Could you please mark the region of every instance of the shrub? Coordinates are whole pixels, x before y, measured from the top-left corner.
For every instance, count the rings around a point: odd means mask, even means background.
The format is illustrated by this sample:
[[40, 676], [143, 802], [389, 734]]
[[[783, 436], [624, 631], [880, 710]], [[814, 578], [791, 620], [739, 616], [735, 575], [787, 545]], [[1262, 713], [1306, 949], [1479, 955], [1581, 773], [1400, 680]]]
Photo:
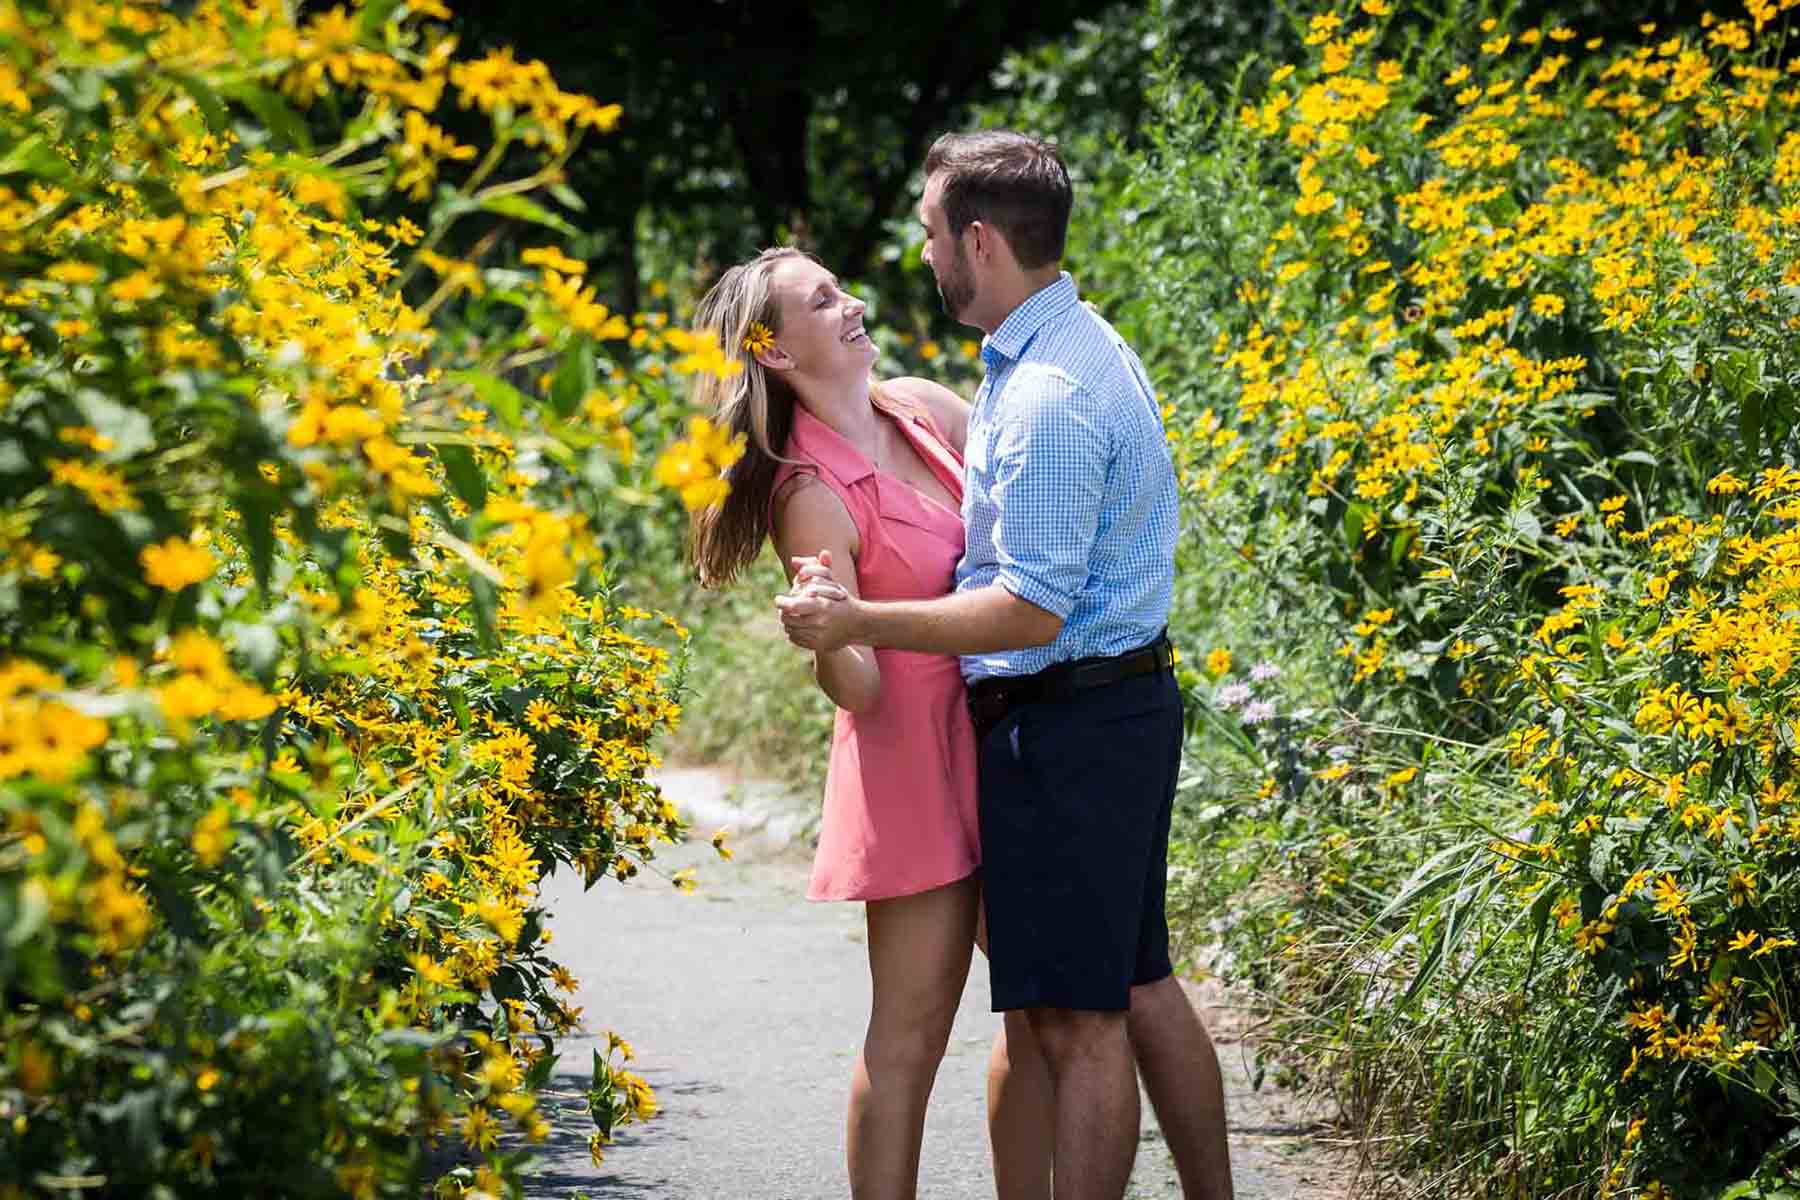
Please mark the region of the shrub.
[[[418, 1194], [427, 1143], [453, 1131], [474, 1154], [441, 1188], [499, 1194], [522, 1161], [512, 1143], [546, 1134], [534, 1095], [555, 1064], [555, 1039], [580, 1021], [535, 898], [542, 873], [558, 866], [629, 879], [682, 825], [649, 778], [655, 736], [676, 722], [680, 627], [610, 601], [600, 555], [607, 516], [661, 481], [701, 503], [736, 449], [699, 422], [657, 458], [634, 453], [637, 437], [666, 438], [675, 410], [656, 396], [671, 372], [730, 369], [706, 337], [630, 325], [599, 303], [570, 255], [560, 171], [584, 135], [611, 129], [618, 109], [558, 90], [541, 63], [458, 59], [435, 0], [336, 8], [299, 20], [287, 4], [0, 3], [0, 347], [0, 994], [0, 1189], [207, 1194]], [[594, 1062], [595, 1154], [615, 1126], [655, 1107], [616, 1038]], [[433, 120], [450, 96], [488, 125], [491, 142], [468, 146]], [[398, 192], [429, 204], [423, 224], [361, 215]], [[484, 265], [505, 227], [535, 234], [516, 261]], [[446, 253], [450, 230], [472, 220], [492, 226], [466, 258]]]
[[1745, 15], [1610, 50], [1566, 26], [1513, 27], [1476, 9], [1433, 24], [1371, 0], [1320, 12], [1305, 23], [1306, 61], [1246, 70], [1243, 95], [1223, 107], [1176, 87], [1163, 93], [1164, 124], [1132, 183], [1132, 201], [1178, 249], [1155, 258], [1141, 336], [1166, 383], [1193, 528], [1186, 571], [1269, 579], [1281, 602], [1257, 617], [1179, 616], [1238, 654], [1284, 662], [1266, 720], [1244, 722], [1239, 676], [1190, 677], [1203, 717], [1190, 807], [1200, 900], [1219, 910], [1236, 971], [1269, 990], [1274, 1050], [1286, 1069], [1332, 1090], [1414, 1183], [1449, 1194], [1696, 1195], [1729, 1186], [1780, 1187], [1791, 1169], [1800, 1073], [1788, 1027], [1795, 960], [1786, 816], [1791, 760], [1787, 640], [1793, 479], [1800, 92], [1783, 66], [1788, 5], [1751, 0]]

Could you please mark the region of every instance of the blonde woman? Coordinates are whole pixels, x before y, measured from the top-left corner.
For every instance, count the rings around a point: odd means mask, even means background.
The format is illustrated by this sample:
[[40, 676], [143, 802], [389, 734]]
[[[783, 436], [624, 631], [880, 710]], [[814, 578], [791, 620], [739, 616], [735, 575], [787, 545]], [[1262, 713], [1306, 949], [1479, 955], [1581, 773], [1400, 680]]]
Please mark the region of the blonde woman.
[[[949, 593], [964, 544], [960, 508], [968, 406], [948, 389], [921, 379], [872, 379], [877, 352], [863, 327], [864, 305], [812, 256], [784, 247], [728, 270], [703, 300], [695, 323], [717, 332], [745, 369], [728, 379], [704, 378], [696, 400], [749, 444], [729, 475], [730, 497], [695, 521], [694, 558], [702, 583], [722, 587], [750, 564], [770, 538], [783, 562], [824, 550], [842, 587], [870, 599], [925, 599]], [[853, 1070], [848, 1115], [848, 1155], [852, 1195], [860, 1200], [914, 1197], [927, 1101], [969, 970], [979, 904], [975, 742], [957, 657], [849, 645], [815, 655], [816, 681], [837, 706], [820, 836], [808, 898], [865, 902], [873, 1001], [865, 1039]]]

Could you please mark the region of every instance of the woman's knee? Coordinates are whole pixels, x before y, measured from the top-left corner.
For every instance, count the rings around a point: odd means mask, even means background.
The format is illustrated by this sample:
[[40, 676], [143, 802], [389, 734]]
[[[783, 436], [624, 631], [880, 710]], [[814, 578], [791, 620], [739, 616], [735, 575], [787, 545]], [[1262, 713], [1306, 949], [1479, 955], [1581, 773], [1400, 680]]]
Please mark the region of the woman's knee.
[[863, 1049], [863, 1059], [872, 1076], [887, 1073], [915, 1077], [927, 1077], [934, 1075], [944, 1055], [948, 1040], [948, 1022], [941, 1024], [934, 1021], [877, 1021], [871, 1023]]

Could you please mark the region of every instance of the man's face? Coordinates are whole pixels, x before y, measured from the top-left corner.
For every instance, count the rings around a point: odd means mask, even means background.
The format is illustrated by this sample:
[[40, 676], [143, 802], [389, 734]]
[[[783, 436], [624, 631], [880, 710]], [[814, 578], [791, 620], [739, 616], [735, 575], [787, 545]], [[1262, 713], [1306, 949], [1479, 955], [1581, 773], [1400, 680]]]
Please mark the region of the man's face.
[[928, 181], [920, 204], [919, 217], [924, 230], [923, 261], [932, 269], [945, 312], [954, 319], [961, 320], [975, 298], [977, 289], [975, 275], [961, 237], [952, 237], [941, 201], [942, 184], [941, 177], [933, 176]]

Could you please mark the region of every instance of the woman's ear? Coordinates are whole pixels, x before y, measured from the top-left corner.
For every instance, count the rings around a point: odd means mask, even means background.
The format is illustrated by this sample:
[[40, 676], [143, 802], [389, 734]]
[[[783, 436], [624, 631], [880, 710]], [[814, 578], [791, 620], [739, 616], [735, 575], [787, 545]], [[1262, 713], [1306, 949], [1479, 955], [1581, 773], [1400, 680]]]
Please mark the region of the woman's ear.
[[753, 356], [758, 363], [770, 370], [783, 371], [792, 369], [797, 365], [790, 355], [777, 344], [771, 343], [767, 348], [755, 352]]

